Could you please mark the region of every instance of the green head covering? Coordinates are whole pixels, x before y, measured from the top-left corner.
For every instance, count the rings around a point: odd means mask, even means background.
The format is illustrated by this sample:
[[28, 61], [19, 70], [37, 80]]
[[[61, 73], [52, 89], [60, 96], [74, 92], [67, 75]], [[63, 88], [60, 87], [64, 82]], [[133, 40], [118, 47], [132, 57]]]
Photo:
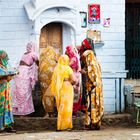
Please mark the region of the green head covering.
[[8, 62], [9, 59], [7, 54], [4, 50], [0, 50], [0, 64], [2, 65], [6, 68], [7, 68]]

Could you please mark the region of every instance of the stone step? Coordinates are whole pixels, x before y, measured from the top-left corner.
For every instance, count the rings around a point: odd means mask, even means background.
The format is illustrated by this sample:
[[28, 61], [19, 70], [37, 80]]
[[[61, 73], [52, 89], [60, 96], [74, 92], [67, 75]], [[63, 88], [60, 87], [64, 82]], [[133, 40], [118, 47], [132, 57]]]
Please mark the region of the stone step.
[[[21, 131], [40, 131], [45, 130], [43, 131], [50, 130], [56, 130], [57, 118], [49, 118], [49, 117], [44, 119], [43, 117], [25, 117], [21, 118], [19, 117], [15, 117], [15, 122], [14, 126], [16, 130]], [[129, 126], [132, 122], [133, 118], [132, 115], [128, 114], [116, 114], [114, 115], [104, 115], [102, 122], [102, 126], [120, 126], [124, 125]], [[76, 130], [83, 130], [84, 128], [84, 118], [83, 116], [81, 117], [74, 117], [73, 120], [73, 129]]]
[[[19, 117], [15, 117], [15, 120], [14, 127], [16, 130], [25, 131], [33, 130], [37, 131], [46, 130], [56, 130], [57, 118], [53, 117], [54, 118], [45, 118], [45, 119], [42, 117], [25, 117], [21, 118]], [[73, 118], [73, 128], [76, 130], [84, 129], [84, 117], [77, 117]]]

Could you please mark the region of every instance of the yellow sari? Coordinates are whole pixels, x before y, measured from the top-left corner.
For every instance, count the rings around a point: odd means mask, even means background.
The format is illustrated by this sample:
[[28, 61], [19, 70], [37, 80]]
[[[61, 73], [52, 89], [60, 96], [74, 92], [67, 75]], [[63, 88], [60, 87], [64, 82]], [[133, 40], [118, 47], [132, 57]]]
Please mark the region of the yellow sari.
[[42, 102], [45, 110], [47, 114], [48, 113], [53, 112], [54, 108], [54, 96], [52, 96], [50, 88], [51, 80], [53, 72], [54, 69], [57, 63], [58, 57], [59, 59], [59, 54], [57, 54], [53, 48], [54, 47], [49, 46], [48, 47], [43, 49], [41, 54], [40, 55], [39, 72], [39, 78], [41, 86], [41, 90], [43, 94], [42, 98]]
[[57, 126], [57, 130], [61, 130], [70, 129], [73, 127], [72, 124], [72, 119], [73, 101], [74, 94], [73, 91], [73, 87], [69, 80], [71, 75], [73, 74], [73, 72], [69, 65], [69, 59], [67, 55], [63, 55], [59, 58], [57, 66], [55, 67], [54, 72], [52, 78], [51, 89], [54, 96], [55, 96], [56, 102], [58, 113]]

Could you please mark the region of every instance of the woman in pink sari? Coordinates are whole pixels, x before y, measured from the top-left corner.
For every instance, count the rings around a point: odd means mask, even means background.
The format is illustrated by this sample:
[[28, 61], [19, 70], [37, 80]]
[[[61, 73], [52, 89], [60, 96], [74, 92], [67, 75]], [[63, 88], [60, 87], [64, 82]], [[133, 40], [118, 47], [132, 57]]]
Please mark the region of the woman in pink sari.
[[70, 60], [70, 66], [72, 69], [74, 73], [74, 76], [76, 80], [74, 86], [73, 84], [74, 92], [74, 98], [73, 111], [73, 115], [75, 116], [77, 115], [77, 111], [80, 110], [81, 106], [81, 98], [82, 100], [81, 93], [81, 73], [79, 71], [81, 68], [80, 63], [79, 56], [78, 52], [76, 48], [72, 46], [67, 46], [66, 49], [66, 54], [69, 56]]
[[16, 115], [27, 115], [33, 112], [34, 112], [34, 107], [32, 97], [32, 90], [34, 87], [35, 83], [37, 80], [37, 72], [38, 58], [36, 52], [35, 54], [35, 50], [36, 44], [32, 42], [29, 42], [27, 45], [26, 51], [23, 55], [20, 61], [19, 67], [18, 68], [19, 74], [14, 78], [15, 84], [15, 90], [13, 96], [13, 114]]

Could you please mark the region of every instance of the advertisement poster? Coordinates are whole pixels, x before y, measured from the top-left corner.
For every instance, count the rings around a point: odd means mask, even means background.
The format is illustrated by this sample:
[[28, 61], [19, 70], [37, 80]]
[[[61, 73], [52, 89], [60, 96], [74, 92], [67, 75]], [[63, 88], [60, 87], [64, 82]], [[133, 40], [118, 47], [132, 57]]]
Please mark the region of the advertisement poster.
[[106, 18], [105, 20], [104, 18], [103, 25], [105, 27], [110, 27], [110, 18]]
[[100, 23], [100, 5], [98, 4], [89, 4], [88, 7], [88, 21], [89, 23], [98, 24]]

